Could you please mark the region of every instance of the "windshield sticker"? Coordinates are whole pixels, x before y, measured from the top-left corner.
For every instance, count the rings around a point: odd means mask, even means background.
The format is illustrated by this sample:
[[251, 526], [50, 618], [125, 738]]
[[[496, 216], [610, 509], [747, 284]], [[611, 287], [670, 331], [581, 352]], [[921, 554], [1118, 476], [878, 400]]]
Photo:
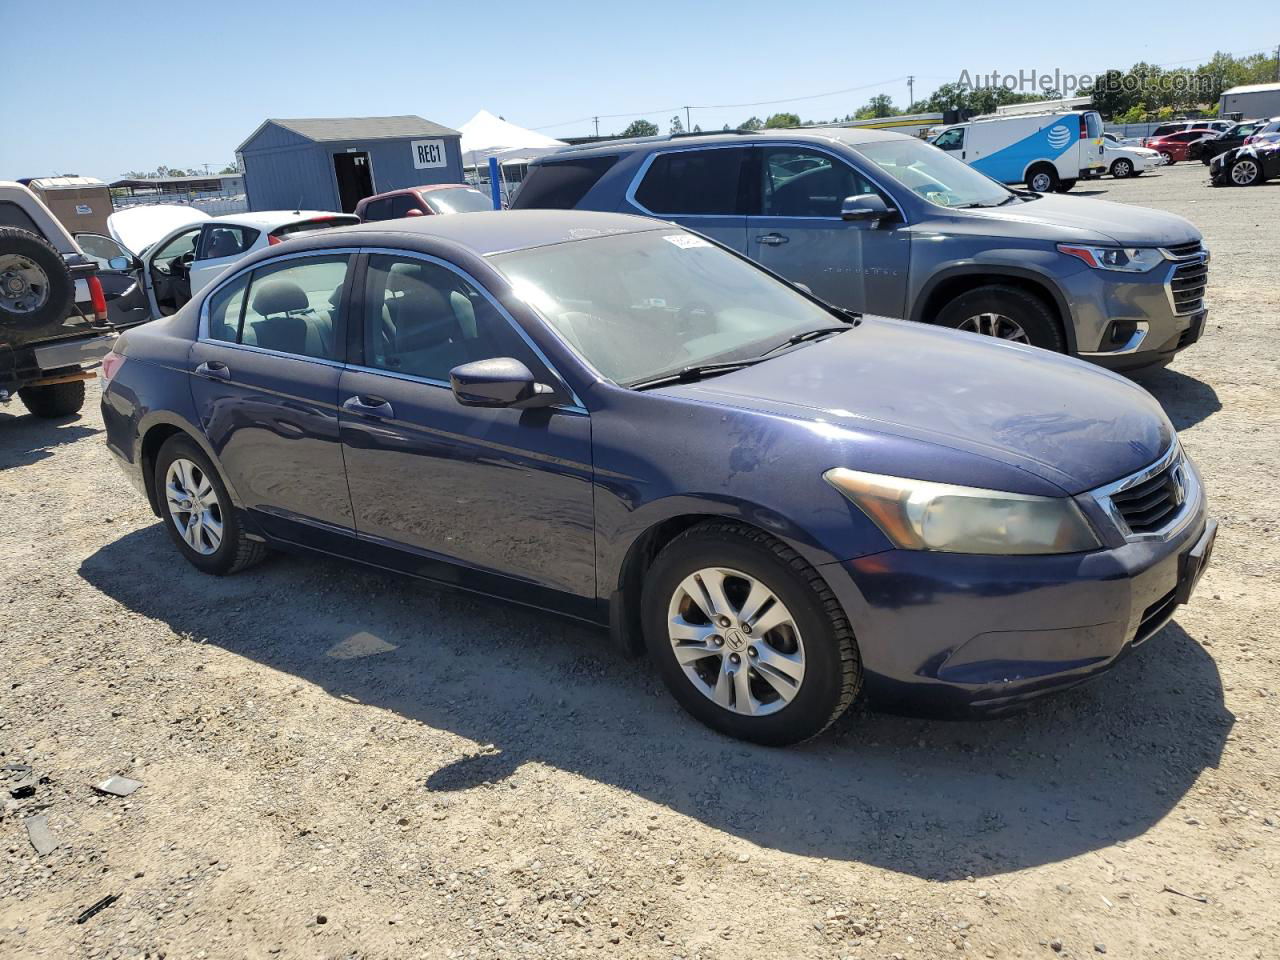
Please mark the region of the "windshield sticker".
[[700, 237], [688, 234], [674, 234], [670, 235], [664, 235], [663, 239], [683, 249], [713, 246], [710, 242]]

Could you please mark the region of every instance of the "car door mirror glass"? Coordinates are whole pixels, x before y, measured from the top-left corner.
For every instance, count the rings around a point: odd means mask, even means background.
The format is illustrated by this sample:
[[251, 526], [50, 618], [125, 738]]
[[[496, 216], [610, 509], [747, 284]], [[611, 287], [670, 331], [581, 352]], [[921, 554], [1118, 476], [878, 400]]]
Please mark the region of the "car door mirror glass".
[[107, 262], [108, 269], [118, 271], [124, 271], [129, 269], [135, 265], [133, 258], [123, 255], [110, 258]]
[[885, 219], [896, 212], [877, 194], [861, 194], [854, 196], [846, 197], [842, 203], [841, 218], [847, 221], [880, 220]]
[[451, 389], [460, 405], [476, 407], [509, 407], [518, 406], [524, 408], [549, 405], [557, 402], [553, 388], [536, 382], [534, 375], [524, 363], [512, 357], [501, 357], [461, 364], [450, 371]]

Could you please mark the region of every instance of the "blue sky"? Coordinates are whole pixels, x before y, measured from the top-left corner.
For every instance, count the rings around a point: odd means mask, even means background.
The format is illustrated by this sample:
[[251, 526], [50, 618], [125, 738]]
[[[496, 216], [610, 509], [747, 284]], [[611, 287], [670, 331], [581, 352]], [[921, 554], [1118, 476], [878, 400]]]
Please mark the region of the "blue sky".
[[[917, 98], [966, 70], [973, 74], [1037, 69], [1085, 74], [1138, 61], [1194, 66], [1217, 50], [1243, 54], [1280, 44], [1280, 5], [1273, 0], [1243, 0], [1224, 18], [1199, 1], [1106, 5], [1095, 14], [1063, 5], [1060, 16], [1031, 14], [1026, 2], [969, 4], [928, 0], [894, 4], [830, 0], [698, 3], [661, 0], [626, 5], [597, 2], [442, 3], [329, 0], [149, 4], [144, 11], [117, 4], [72, 0], [59, 6], [53, 22], [10, 0], [0, 0], [0, 31], [6, 39], [0, 82], [12, 111], [0, 140], [0, 179], [68, 172], [114, 179], [127, 169], [231, 163], [235, 148], [264, 118], [415, 114], [456, 128], [481, 108], [555, 136], [591, 133], [590, 115], [643, 113], [666, 130], [675, 106], [779, 100], [857, 87], [846, 94], [767, 105], [693, 109], [693, 121], [707, 130], [787, 109], [807, 119], [844, 115], [882, 91], [905, 105], [907, 74], [915, 74]], [[601, 132], [621, 131], [631, 117], [601, 121]]]

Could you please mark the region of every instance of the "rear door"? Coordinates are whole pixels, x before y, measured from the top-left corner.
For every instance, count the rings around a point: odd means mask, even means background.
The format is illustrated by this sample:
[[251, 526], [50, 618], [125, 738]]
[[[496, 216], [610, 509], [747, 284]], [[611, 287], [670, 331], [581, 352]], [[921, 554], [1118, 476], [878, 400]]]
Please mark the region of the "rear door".
[[627, 201], [635, 211], [675, 222], [681, 226], [709, 237], [738, 252], [755, 256], [747, 241], [747, 215], [753, 204], [755, 147], [733, 144], [726, 146], [704, 147], [654, 153], [645, 161], [627, 193]]
[[807, 285], [815, 295], [837, 306], [897, 318], [904, 315], [910, 236], [901, 218], [883, 221], [844, 221], [840, 214], [845, 197], [871, 193], [879, 195], [890, 207], [901, 209], [890, 196], [839, 156], [810, 146], [778, 144], [760, 147], [760, 212], [748, 218], [748, 255], [778, 274]]
[[260, 234], [259, 230], [251, 227], [215, 221], [204, 224], [196, 246], [194, 258], [190, 268], [190, 283], [192, 296], [198, 292], [222, 272], [251, 250]]
[[352, 514], [338, 433], [337, 392], [345, 341], [344, 304], [353, 251], [328, 251], [284, 257], [243, 272], [218, 286], [202, 307], [199, 336], [190, 353], [192, 393], [202, 426], [239, 498], [268, 532], [284, 539], [341, 550], [352, 529]]

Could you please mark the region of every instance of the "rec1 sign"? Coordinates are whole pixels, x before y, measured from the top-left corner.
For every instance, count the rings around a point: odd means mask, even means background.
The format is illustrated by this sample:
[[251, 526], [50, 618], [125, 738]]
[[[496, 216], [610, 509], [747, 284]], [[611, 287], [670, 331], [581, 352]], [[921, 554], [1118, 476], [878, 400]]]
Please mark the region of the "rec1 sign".
[[439, 168], [447, 165], [443, 138], [413, 141], [410, 144], [413, 157], [413, 164], [415, 169]]

